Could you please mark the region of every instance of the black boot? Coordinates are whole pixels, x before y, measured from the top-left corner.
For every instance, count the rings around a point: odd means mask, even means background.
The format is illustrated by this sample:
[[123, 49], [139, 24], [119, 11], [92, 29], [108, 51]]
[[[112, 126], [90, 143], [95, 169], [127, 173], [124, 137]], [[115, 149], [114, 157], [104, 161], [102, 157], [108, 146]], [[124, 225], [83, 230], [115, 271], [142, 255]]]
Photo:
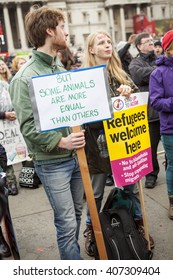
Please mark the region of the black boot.
[[94, 255], [95, 249], [96, 244], [95, 246], [95, 240], [94, 233], [92, 225], [86, 225], [86, 228], [83, 234], [84, 234], [85, 239], [86, 237], [85, 244], [85, 250], [87, 254], [91, 257], [95, 256]]
[[9, 245], [7, 243], [4, 238], [1, 227], [0, 228], [0, 255], [2, 258], [6, 258], [11, 256], [11, 253]]
[[16, 183], [11, 183], [13, 184], [7, 184], [8, 194], [9, 195], [17, 195], [18, 194], [18, 190], [17, 185]]

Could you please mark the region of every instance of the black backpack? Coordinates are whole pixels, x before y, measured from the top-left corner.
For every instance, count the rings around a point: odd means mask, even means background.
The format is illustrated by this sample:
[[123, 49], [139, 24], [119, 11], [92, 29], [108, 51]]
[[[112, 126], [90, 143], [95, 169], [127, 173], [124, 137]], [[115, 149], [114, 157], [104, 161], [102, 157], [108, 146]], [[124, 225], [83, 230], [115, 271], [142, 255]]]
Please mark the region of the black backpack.
[[[99, 215], [104, 240], [109, 261], [110, 260], [145, 260], [152, 259], [152, 253], [147, 247], [147, 242], [145, 238], [138, 232], [136, 225], [133, 218], [133, 205], [132, 201], [128, 195], [122, 190], [115, 187], [110, 193], [104, 206], [102, 211]], [[99, 259], [97, 248], [96, 247], [95, 254], [95, 259]], [[119, 197], [119, 199], [115, 198]]]

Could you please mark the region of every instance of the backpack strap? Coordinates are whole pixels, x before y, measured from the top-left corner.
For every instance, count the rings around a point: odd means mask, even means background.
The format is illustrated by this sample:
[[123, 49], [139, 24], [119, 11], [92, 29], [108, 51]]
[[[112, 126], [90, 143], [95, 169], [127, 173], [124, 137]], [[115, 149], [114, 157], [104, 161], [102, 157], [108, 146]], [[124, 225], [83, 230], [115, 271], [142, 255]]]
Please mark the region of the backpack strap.
[[103, 208], [103, 211], [110, 209], [111, 204], [112, 202], [116, 197], [118, 193], [118, 189], [117, 188], [113, 188], [109, 194]]

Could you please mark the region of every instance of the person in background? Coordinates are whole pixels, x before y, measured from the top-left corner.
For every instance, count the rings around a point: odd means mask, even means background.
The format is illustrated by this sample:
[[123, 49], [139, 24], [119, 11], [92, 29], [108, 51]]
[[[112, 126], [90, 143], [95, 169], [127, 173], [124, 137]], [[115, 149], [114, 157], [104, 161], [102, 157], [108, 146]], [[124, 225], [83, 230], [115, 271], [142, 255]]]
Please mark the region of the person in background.
[[[15, 56], [12, 61], [11, 68], [11, 72], [12, 74], [8, 81], [10, 83], [13, 78], [15, 75], [20, 69], [27, 61], [25, 57], [19, 56]], [[22, 161], [22, 166], [24, 166], [27, 161]]]
[[0, 59], [0, 80], [3, 81], [7, 81], [8, 83], [8, 81], [11, 76], [11, 72], [8, 67], [4, 61], [5, 60]]
[[[145, 33], [140, 33], [136, 36], [135, 43], [137, 49], [139, 53], [137, 57], [133, 58], [129, 66], [129, 70], [132, 78], [134, 82], [139, 88], [141, 92], [149, 92], [149, 79], [152, 72], [156, 67], [156, 56], [154, 52], [154, 41], [152, 36], [148, 33], [144, 32]], [[160, 140], [160, 124], [158, 112], [153, 108], [151, 106], [149, 97], [148, 104], [148, 114], [149, 130], [151, 146], [152, 158], [153, 171], [146, 175], [145, 186], [146, 188], [150, 189], [155, 187], [160, 169], [157, 157], [157, 151]]]
[[61, 49], [67, 48], [67, 39], [68, 33], [64, 30], [65, 20], [64, 13], [56, 8], [50, 8], [46, 6], [39, 7], [35, 5], [30, 9], [25, 18], [25, 24], [28, 41], [34, 46], [31, 59], [19, 70], [10, 83], [10, 93], [13, 105], [17, 114], [17, 117], [20, 124], [20, 128], [28, 148], [29, 153], [33, 160], [37, 174], [40, 178], [53, 210], [54, 216], [54, 224], [56, 229], [57, 241], [61, 260], [81, 260], [80, 247], [78, 241], [81, 220], [83, 201], [83, 195], [84, 191], [76, 150], [85, 147], [85, 140], [84, 129], [77, 133], [73, 133], [70, 128], [62, 128], [57, 130], [53, 130], [45, 132], [39, 132], [36, 130], [28, 84], [32, 83], [31, 76], [49, 75], [55, 73], [65, 72], [65, 70], [61, 63], [57, 53]]
[[[109, 34], [105, 31], [96, 31], [88, 36], [84, 53], [84, 58], [83, 62], [82, 67], [88, 67], [106, 64], [106, 70], [107, 70], [110, 87], [111, 97], [117, 96], [121, 95], [129, 98], [132, 92], [138, 91], [138, 89], [122, 68], [120, 60], [117, 53], [114, 51], [112, 40]], [[103, 129], [103, 122], [94, 122], [86, 125], [86, 154], [92, 185], [97, 208], [98, 212], [100, 212], [105, 186], [107, 175], [111, 173], [110, 161], [109, 157], [105, 158], [101, 157], [98, 149], [97, 140], [99, 135], [99, 131]], [[85, 247], [86, 253], [90, 256], [94, 256], [94, 234], [90, 214], [87, 206], [86, 209], [86, 228], [84, 232], [85, 242]], [[136, 225], [140, 227], [142, 226], [142, 215], [139, 201], [137, 199], [132, 192], [134, 185], [126, 186], [125, 185], [124, 190], [129, 192], [134, 200], [136, 205]], [[154, 246], [154, 242], [152, 239], [152, 246]]]
[[[6, 152], [3, 146], [0, 143], [0, 223], [6, 211], [7, 200], [4, 194], [4, 188], [6, 185], [6, 177], [4, 177], [4, 173], [6, 172], [7, 166], [7, 159]], [[4, 237], [1, 225], [0, 226], [0, 260], [11, 256], [11, 253], [10, 248], [7, 242]]]
[[160, 40], [156, 41], [154, 43], [154, 52], [157, 57], [158, 57], [164, 54], [164, 50], [162, 46], [162, 44]]
[[72, 53], [69, 48], [68, 46], [66, 49], [60, 50], [58, 51], [58, 55], [63, 65], [66, 70], [70, 70], [73, 69], [74, 63], [75, 65], [75, 61]]
[[19, 70], [27, 61], [24, 57], [20, 56], [15, 56], [15, 57], [12, 61], [12, 66], [11, 64], [12, 69], [11, 72], [12, 70], [12, 75], [10, 79], [9, 78], [9, 83], [14, 76]]
[[135, 37], [136, 39], [136, 34], [131, 34], [128, 40], [128, 42], [121, 41], [117, 44], [116, 49], [120, 58], [122, 65], [123, 68], [126, 73], [130, 75], [129, 69], [129, 65], [133, 58], [132, 54], [130, 52], [130, 48], [133, 43], [134, 45]]
[[[9, 121], [14, 121], [16, 118], [16, 114], [11, 103], [11, 101], [9, 93], [9, 87], [8, 80], [10, 79], [11, 75], [11, 73], [7, 66], [3, 60], [0, 60], [0, 119], [3, 120], [7, 119]], [[17, 195], [18, 193], [17, 180], [14, 171], [13, 165], [8, 165], [7, 168], [6, 172], [6, 176], [8, 192], [9, 195]]]
[[151, 105], [153, 108], [159, 112], [160, 124], [161, 138], [166, 155], [167, 162], [166, 175], [167, 191], [169, 200], [169, 204], [168, 217], [173, 221], [173, 102], [172, 104], [173, 98], [173, 89], [172, 85], [173, 77], [173, 30], [169, 30], [163, 37], [162, 42], [162, 46], [164, 50], [165, 54], [157, 59], [157, 68], [151, 73], [150, 78], [150, 84], [149, 89]]
[[80, 46], [74, 54], [75, 66], [77, 68], [81, 67], [81, 65], [83, 61], [84, 53], [81, 47]]
[[[116, 49], [117, 51], [122, 64], [122, 67], [126, 73], [130, 76], [129, 66], [131, 61], [132, 61], [133, 57], [133, 56], [130, 51], [132, 46], [134, 50], [134, 43], [136, 38], [136, 34], [131, 34], [128, 39], [128, 42], [122, 41], [121, 41], [117, 44]], [[136, 184], [133, 190], [134, 194], [137, 194], [138, 192], [138, 187]], [[109, 183], [111, 183], [110, 175], [109, 174], [106, 183], [107, 186], [107, 181], [109, 186]]]

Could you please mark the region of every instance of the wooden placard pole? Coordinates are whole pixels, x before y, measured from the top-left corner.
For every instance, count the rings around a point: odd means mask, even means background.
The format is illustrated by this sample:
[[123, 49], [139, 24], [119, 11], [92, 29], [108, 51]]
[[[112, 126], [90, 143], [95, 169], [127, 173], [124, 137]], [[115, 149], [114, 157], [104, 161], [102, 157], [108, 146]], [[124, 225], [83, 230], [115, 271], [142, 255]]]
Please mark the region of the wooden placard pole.
[[[104, 241], [101, 227], [97, 209], [96, 206], [94, 195], [93, 191], [89, 172], [86, 157], [84, 148], [77, 150], [77, 154], [79, 162], [80, 169], [84, 187], [86, 198], [88, 204], [88, 208], [90, 213], [93, 228], [96, 241], [98, 252], [101, 260], [106, 260], [108, 259]], [[72, 132], [78, 132], [81, 130], [79, 125], [74, 127], [72, 127]]]
[[147, 221], [145, 208], [144, 203], [144, 198], [142, 184], [141, 179], [138, 183], [139, 195], [141, 206], [142, 213], [143, 219], [143, 223], [144, 227], [145, 237], [148, 242], [148, 247], [149, 251], [151, 248], [150, 246], [149, 235]]

